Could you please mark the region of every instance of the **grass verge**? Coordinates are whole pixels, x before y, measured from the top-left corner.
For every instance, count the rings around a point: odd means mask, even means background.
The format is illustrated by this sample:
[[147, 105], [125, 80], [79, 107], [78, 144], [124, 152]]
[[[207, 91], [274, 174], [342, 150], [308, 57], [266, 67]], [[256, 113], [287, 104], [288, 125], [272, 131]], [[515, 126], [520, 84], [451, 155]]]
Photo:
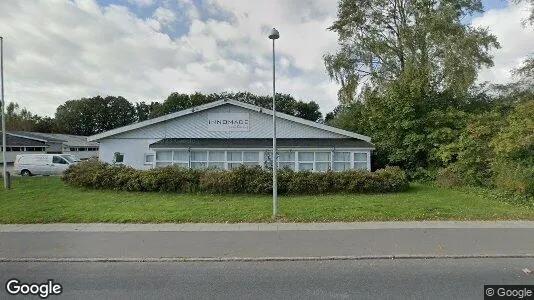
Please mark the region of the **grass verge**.
[[[229, 195], [210, 195], [120, 192], [107, 190], [87, 190], [68, 186], [56, 177], [33, 177], [27, 178], [15, 177], [11, 191], [0, 190], [0, 223], [108, 222], [113, 223], [215, 222], [219, 223], [256, 222], [271, 222], [272, 200], [271, 196]], [[446, 189], [424, 184], [412, 184], [407, 192], [391, 194], [355, 195], [283, 196], [279, 199], [280, 220], [288, 222], [376, 221], [453, 220], [534, 220], [534, 207], [526, 205], [508, 203], [489, 190], [476, 188]]]

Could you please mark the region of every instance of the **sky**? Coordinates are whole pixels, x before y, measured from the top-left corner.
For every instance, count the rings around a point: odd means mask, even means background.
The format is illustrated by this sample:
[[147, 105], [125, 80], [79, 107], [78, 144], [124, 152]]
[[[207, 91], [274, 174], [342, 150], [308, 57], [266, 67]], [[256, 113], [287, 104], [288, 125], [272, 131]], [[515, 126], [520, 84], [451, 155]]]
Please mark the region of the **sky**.
[[[259, 95], [272, 94], [272, 41], [267, 38], [271, 29], [276, 26], [281, 36], [276, 42], [276, 91], [293, 95], [298, 100], [318, 102], [324, 115], [336, 107], [338, 85], [327, 76], [322, 57], [325, 53], [334, 52], [337, 46], [337, 36], [326, 29], [336, 19], [337, 1], [330, 0], [84, 0], [37, 0], [33, 1], [0, 1], [0, 35], [4, 37], [4, 73], [6, 102], [16, 102], [36, 114], [53, 116], [57, 107], [68, 100], [99, 95], [123, 96], [132, 102], [145, 101], [162, 101], [172, 92], [190, 93], [199, 92], [249, 91]], [[488, 27], [497, 37], [503, 48], [493, 51], [495, 67], [481, 70], [478, 80], [503, 83], [511, 80], [510, 70], [534, 52], [534, 27], [523, 28], [520, 21], [528, 16], [529, 6], [512, 4], [502, 0], [484, 0], [486, 12], [467, 19], [474, 26]]]

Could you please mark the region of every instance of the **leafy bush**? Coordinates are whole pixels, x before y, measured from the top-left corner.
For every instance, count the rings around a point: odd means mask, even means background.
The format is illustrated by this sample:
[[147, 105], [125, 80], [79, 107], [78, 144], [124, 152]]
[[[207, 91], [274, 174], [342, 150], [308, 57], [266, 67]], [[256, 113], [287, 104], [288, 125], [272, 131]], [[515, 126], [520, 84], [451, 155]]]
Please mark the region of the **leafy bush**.
[[[120, 165], [111, 165], [94, 160], [90, 160], [70, 167], [63, 177], [64, 181], [72, 185], [89, 188], [100, 188], [130, 191], [163, 192], [175, 192], [184, 193], [199, 192], [221, 194], [270, 194], [272, 190], [272, 172], [258, 167], [248, 167], [242, 166], [231, 171], [219, 170], [193, 170], [172, 166], [147, 170], [139, 170]], [[373, 172], [353, 170], [342, 172], [327, 172], [323, 173], [297, 172], [287, 169], [280, 170], [278, 174], [278, 193], [283, 194], [313, 194], [336, 193], [380, 193], [405, 191], [408, 187], [408, 180], [406, 174], [397, 167], [387, 167]]]
[[494, 164], [495, 173], [494, 174], [494, 182], [496, 187], [504, 189], [511, 192], [517, 196], [523, 195], [524, 196], [534, 196], [534, 164], [526, 162], [517, 162], [511, 163], [504, 163]]

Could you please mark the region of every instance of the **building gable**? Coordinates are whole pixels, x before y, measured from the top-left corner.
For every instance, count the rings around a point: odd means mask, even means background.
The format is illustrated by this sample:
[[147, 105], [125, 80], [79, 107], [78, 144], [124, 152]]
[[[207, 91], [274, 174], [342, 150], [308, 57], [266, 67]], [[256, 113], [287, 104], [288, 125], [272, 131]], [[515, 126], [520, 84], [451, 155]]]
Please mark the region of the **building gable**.
[[[126, 139], [132, 139], [149, 138], [153, 139], [170, 138], [268, 138], [273, 136], [272, 129], [272, 111], [263, 108], [233, 100], [221, 100], [138, 123], [129, 125], [91, 136], [87, 141], [95, 141], [107, 138]], [[362, 135], [328, 126], [281, 113], [277, 113], [277, 137], [284, 138], [355, 138], [370, 142], [370, 138]], [[232, 122], [229, 126], [228, 122]]]
[[[272, 117], [263, 113], [227, 104], [156, 124], [116, 135], [112, 138], [123, 138], [127, 139], [138, 138], [269, 138], [273, 136], [272, 129]], [[345, 136], [283, 119], [277, 118], [277, 137], [282, 138], [297, 138], [301, 137], [316, 138], [344, 138]], [[230, 117], [226, 119], [220, 117], [226, 115]]]

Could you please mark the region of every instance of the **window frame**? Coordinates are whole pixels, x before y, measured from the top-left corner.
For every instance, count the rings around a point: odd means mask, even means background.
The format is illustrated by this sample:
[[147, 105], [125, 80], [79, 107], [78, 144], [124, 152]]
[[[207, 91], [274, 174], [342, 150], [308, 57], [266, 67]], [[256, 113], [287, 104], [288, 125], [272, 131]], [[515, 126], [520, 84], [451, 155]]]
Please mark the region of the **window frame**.
[[[115, 152], [113, 155], [113, 160], [114, 164], [123, 164], [125, 160], [125, 153], [123, 152]], [[122, 160], [120, 161], [117, 160], [118, 155], [122, 157]]]
[[[332, 167], [331, 164], [332, 156], [331, 151], [327, 151], [326, 150], [322, 151], [314, 151], [314, 172], [326, 172], [330, 171]], [[324, 153], [328, 154], [328, 160], [317, 160], [317, 153]], [[325, 170], [318, 170], [317, 165], [319, 163], [327, 163], [327, 169]]]
[[[353, 150], [351, 159], [352, 169], [357, 170], [369, 170], [369, 166], [370, 162], [369, 157], [369, 152], [361, 151], [354, 151]], [[365, 160], [356, 160], [356, 155], [358, 154], [364, 154], [365, 156]], [[365, 168], [356, 168], [356, 164], [363, 164], [361, 163], [365, 163]]]
[[[156, 153], [144, 153], [144, 165], [154, 165], [156, 161]], [[150, 162], [147, 161], [147, 158], [148, 156], [152, 156], [153, 158], [154, 159]]]
[[[351, 159], [352, 157], [352, 152], [348, 150], [341, 150], [337, 151], [332, 151], [332, 170], [336, 172], [341, 172], [349, 170], [353, 168], [352, 165]], [[348, 160], [336, 160], [336, 153], [344, 153], [348, 154]], [[335, 167], [336, 164], [343, 164], [347, 166], [349, 167], [342, 170], [337, 170]]]

